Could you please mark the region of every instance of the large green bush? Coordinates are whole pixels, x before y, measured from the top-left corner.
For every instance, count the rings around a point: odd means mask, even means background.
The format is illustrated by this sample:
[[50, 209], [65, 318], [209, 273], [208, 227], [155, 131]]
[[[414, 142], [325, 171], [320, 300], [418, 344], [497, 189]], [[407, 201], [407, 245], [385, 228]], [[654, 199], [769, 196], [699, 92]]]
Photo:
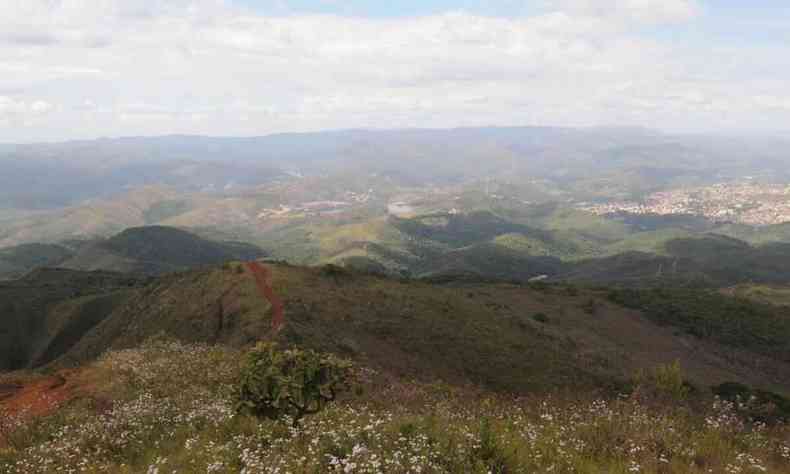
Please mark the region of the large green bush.
[[305, 415], [317, 413], [336, 398], [336, 393], [348, 389], [352, 374], [352, 363], [330, 354], [323, 354], [310, 350], [291, 349], [280, 350], [275, 343], [260, 343], [250, 351], [241, 371], [236, 393], [237, 410], [250, 413], [256, 416], [277, 419], [289, 415], [296, 425]]

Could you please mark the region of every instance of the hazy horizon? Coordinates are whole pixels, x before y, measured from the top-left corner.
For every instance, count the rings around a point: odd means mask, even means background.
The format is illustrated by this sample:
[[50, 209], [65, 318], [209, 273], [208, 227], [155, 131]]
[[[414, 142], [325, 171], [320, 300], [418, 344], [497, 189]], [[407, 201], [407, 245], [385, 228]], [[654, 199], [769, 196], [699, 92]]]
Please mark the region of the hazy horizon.
[[239, 0], [134, 1], [34, 0], [24, 2], [0, 1], [0, 143], [34, 143], [103, 137], [172, 135], [247, 136], [353, 129], [449, 128], [487, 126], [637, 126], [677, 133], [773, 133], [790, 119], [790, 60], [786, 53], [790, 8], [771, 1], [655, 0], [427, 1], [390, 5], [360, 0], [350, 2]]
[[168, 133], [102, 135], [59, 139], [59, 138], [22, 141], [0, 141], [0, 146], [53, 145], [75, 142], [85, 142], [123, 140], [149, 140], [174, 137], [212, 139], [255, 139], [282, 136], [337, 134], [356, 132], [365, 132], [376, 133], [420, 131], [445, 132], [471, 130], [546, 129], [562, 129], [580, 131], [639, 131], [659, 135], [664, 135], [671, 138], [700, 136], [745, 139], [790, 139], [790, 130], [775, 129], [757, 130], [747, 130], [721, 129], [706, 131], [697, 131], [693, 130], [677, 131], [633, 125], [622, 125], [612, 124], [581, 126], [515, 124], [517, 125], [488, 125], [429, 127], [377, 127], [373, 126], [365, 127], [311, 129], [287, 131], [263, 132], [257, 134], [181, 133], [176, 132]]

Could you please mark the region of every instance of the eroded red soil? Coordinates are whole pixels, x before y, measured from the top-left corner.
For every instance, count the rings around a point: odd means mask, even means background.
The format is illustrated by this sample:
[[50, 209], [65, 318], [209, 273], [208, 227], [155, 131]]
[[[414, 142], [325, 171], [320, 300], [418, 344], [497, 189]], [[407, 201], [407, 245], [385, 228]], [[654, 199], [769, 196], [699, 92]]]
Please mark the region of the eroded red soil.
[[272, 322], [272, 329], [275, 333], [280, 331], [285, 323], [284, 312], [284, 305], [281, 299], [277, 296], [272, 287], [272, 275], [270, 269], [259, 262], [247, 262], [245, 265], [249, 272], [253, 275], [258, 289], [262, 296], [267, 299], [271, 306], [273, 311]]
[[34, 380], [28, 383], [7, 386], [3, 397], [0, 401], [0, 405], [7, 415], [15, 416], [34, 417], [46, 415], [51, 413], [64, 403], [74, 398], [77, 393], [77, 384], [70, 381], [75, 371], [65, 370], [51, 376]]
[[[30, 418], [45, 416], [52, 413], [65, 403], [80, 396], [85, 396], [90, 390], [81, 385], [80, 377], [76, 376], [79, 369], [61, 371], [54, 375], [27, 381], [0, 382], [0, 411], [4, 416]], [[285, 322], [283, 302], [272, 288], [272, 274], [269, 268], [258, 262], [248, 262], [244, 265], [253, 277], [259, 292], [270, 304], [272, 308], [272, 329], [275, 334], [281, 330]], [[225, 297], [231, 295], [223, 295], [222, 308], [224, 313], [226, 304]]]

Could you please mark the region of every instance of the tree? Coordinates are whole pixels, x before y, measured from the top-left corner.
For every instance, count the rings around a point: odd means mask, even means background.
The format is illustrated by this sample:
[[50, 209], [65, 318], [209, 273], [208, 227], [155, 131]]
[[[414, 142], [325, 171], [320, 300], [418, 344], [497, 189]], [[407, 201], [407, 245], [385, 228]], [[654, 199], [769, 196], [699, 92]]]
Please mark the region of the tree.
[[352, 376], [352, 366], [350, 362], [330, 354], [323, 354], [310, 350], [291, 349], [280, 350], [276, 343], [260, 343], [250, 351], [241, 371], [240, 378], [236, 391], [237, 411], [252, 413], [254, 416], [278, 419], [286, 415], [291, 417], [295, 426], [306, 415], [317, 413], [336, 399], [336, 394], [348, 389]]

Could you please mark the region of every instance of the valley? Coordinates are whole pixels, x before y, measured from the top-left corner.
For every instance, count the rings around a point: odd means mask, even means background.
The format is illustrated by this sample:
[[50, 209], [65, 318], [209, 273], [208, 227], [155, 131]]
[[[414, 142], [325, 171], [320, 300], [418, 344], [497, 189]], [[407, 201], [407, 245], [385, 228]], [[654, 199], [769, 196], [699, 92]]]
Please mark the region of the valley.
[[0, 474], [790, 474], [790, 63], [788, 2], [692, 0], [400, 0], [0, 0]]
[[[415, 456], [434, 456], [383, 472], [519, 472], [544, 472], [563, 462], [560, 472], [631, 472], [635, 462], [645, 472], [723, 472], [748, 453], [770, 472], [787, 472], [785, 421], [790, 417], [790, 224], [784, 216], [785, 178], [756, 173], [737, 145], [722, 149], [696, 139], [645, 132], [519, 128], [452, 131], [345, 132], [237, 140], [187, 137], [111, 140], [104, 142], [5, 149], [6, 159], [26, 157], [29, 168], [51, 162], [41, 157], [81, 152], [68, 166], [92, 166], [111, 149], [118, 153], [87, 178], [104, 180], [134, 163], [139, 173], [116, 191], [85, 184], [86, 195], [66, 199], [48, 192], [5, 201], [0, 223], [0, 472], [46, 472], [50, 465], [73, 466], [78, 449], [96, 472], [144, 472], [164, 465], [180, 472], [265, 472], [268, 461], [292, 468], [303, 458], [317, 472], [375, 462], [413, 434], [467, 447], [464, 456], [443, 445], [414, 447]], [[291, 428], [323, 448], [320, 454], [303, 447], [303, 438], [282, 437], [283, 420], [262, 420], [241, 414], [232, 406], [243, 360], [260, 343], [275, 343], [283, 351], [314, 351], [349, 361], [363, 390], [342, 396], [333, 406]], [[344, 430], [382, 416], [379, 448], [355, 431], [343, 432], [349, 446], [322, 441], [323, 423]], [[645, 455], [614, 452], [610, 438], [629, 433]], [[605, 434], [588, 430], [609, 422], [592, 413], [604, 405], [621, 424]], [[585, 442], [562, 454], [545, 444], [557, 445], [566, 429]], [[120, 436], [115, 426], [130, 426], [136, 443], [95, 441]], [[759, 445], [749, 440], [765, 422], [771, 431]], [[525, 439], [509, 419], [535, 427]], [[55, 442], [49, 433], [74, 429]], [[194, 445], [203, 445], [205, 456], [194, 455]], [[429, 408], [439, 406], [440, 426]], [[247, 443], [265, 437], [261, 449]], [[711, 425], [722, 416], [732, 425]], [[640, 425], [646, 419], [667, 429]], [[449, 157], [433, 167], [437, 154]]]

